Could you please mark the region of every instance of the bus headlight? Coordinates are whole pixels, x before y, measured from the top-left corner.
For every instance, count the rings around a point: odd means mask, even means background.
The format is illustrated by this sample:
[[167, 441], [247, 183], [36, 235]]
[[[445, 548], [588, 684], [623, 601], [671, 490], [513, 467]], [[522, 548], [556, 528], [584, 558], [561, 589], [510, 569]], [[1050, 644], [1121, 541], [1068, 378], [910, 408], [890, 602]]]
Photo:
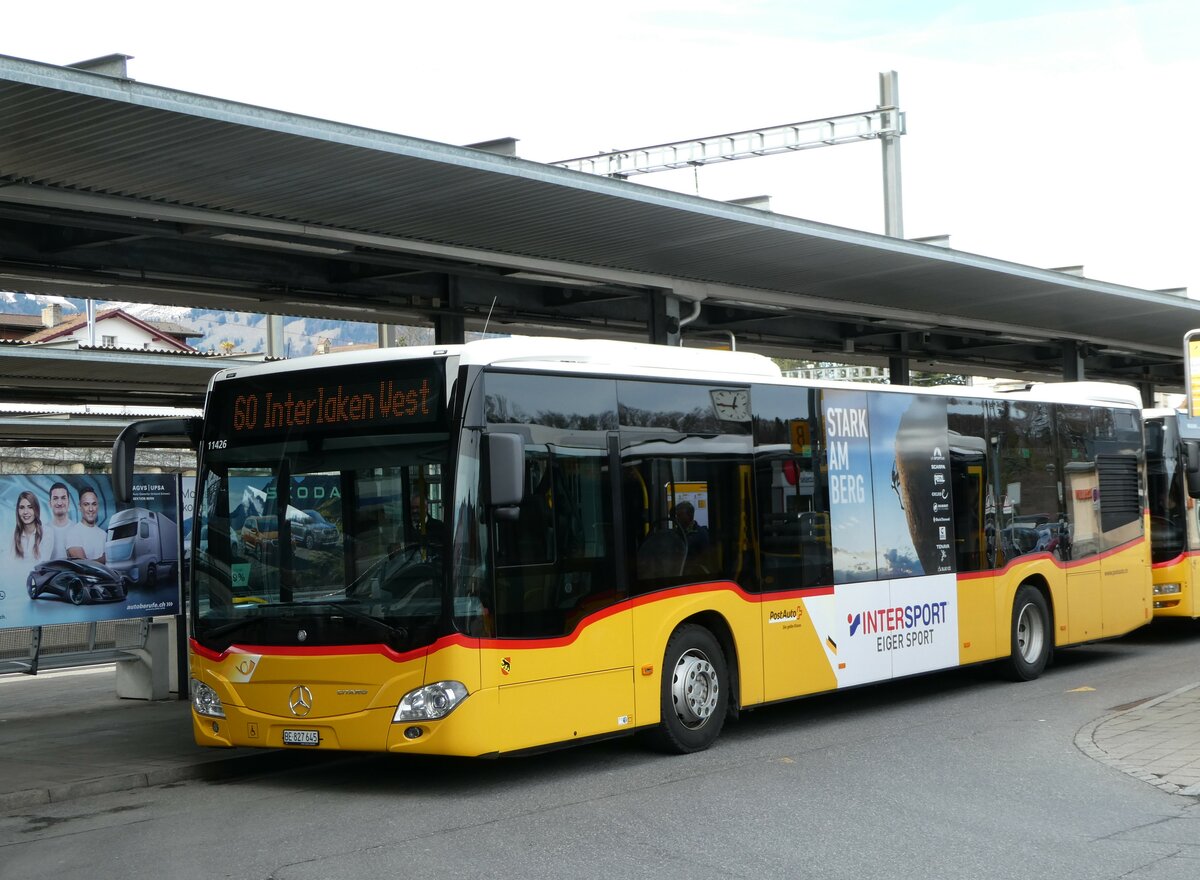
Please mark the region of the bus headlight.
[[221, 701], [215, 690], [206, 684], [193, 679], [191, 683], [192, 689], [192, 702], [194, 710], [200, 715], [211, 717], [224, 718], [225, 714]]
[[1153, 595], [1169, 595], [1181, 593], [1181, 585], [1178, 583], [1167, 583], [1163, 584], [1155, 584], [1153, 588]]
[[399, 704], [393, 718], [393, 723], [434, 720], [443, 718], [455, 709], [468, 695], [468, 691], [462, 683], [455, 681], [442, 681], [413, 690], [405, 695]]

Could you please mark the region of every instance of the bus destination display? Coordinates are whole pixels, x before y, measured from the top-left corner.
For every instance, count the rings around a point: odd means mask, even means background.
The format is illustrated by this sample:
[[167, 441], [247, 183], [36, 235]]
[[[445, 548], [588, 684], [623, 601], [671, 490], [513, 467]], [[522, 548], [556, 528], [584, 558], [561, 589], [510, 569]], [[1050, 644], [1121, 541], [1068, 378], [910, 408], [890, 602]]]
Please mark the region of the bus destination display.
[[312, 433], [341, 432], [366, 428], [406, 428], [438, 422], [441, 410], [440, 375], [426, 367], [417, 375], [394, 375], [367, 379], [362, 368], [347, 371], [307, 373], [271, 377], [267, 380], [231, 383], [223, 388], [226, 398], [224, 436], [231, 440], [299, 430]]

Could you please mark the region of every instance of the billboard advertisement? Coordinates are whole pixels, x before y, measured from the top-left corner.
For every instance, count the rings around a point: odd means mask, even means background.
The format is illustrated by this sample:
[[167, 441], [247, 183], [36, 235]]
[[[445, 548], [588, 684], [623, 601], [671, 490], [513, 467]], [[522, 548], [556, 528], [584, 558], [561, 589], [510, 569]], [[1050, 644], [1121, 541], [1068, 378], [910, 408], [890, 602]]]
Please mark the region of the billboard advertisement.
[[116, 505], [108, 475], [96, 474], [0, 475], [0, 629], [180, 614], [180, 485], [178, 476], [166, 474], [135, 474], [132, 505]]
[[823, 394], [823, 412], [828, 452], [829, 495], [835, 586], [831, 593], [806, 598], [805, 606], [830, 655], [840, 687], [957, 665], [958, 657], [953, 502], [949, 465], [950, 447], [945, 398], [832, 389]]
[[907, 395], [872, 394], [862, 391], [829, 390], [822, 396], [828, 452], [829, 497], [832, 527], [835, 583], [850, 583], [954, 573], [953, 516], [949, 476], [947, 412], [944, 399]]

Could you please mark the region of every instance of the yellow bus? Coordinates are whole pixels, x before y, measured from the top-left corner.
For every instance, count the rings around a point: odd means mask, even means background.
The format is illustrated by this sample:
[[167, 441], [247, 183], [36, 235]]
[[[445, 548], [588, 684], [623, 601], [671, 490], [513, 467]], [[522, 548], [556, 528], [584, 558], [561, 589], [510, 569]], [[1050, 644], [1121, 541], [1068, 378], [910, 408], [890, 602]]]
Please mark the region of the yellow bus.
[[1144, 412], [1151, 543], [1154, 617], [1200, 618], [1200, 526], [1198, 522], [1196, 497], [1200, 497], [1200, 422], [1171, 409], [1155, 409]]
[[[777, 701], [975, 663], [999, 661], [1014, 680], [1035, 679], [1057, 648], [1126, 634], [1152, 617], [1141, 414], [1135, 391], [1112, 385], [1046, 385], [1011, 394], [794, 381], [763, 356], [592, 340], [505, 339], [297, 360], [221, 371], [211, 382], [203, 422], [135, 423], [114, 446], [114, 478], [122, 491], [138, 436], [187, 431], [200, 445], [190, 593], [190, 671], [195, 739], [201, 746], [335, 749], [495, 757], [632, 733], [669, 752], [692, 752], [712, 745], [728, 717]], [[278, 540], [252, 553], [238, 537], [247, 517], [275, 520]], [[337, 533], [319, 544], [295, 540], [291, 530], [314, 510]]]

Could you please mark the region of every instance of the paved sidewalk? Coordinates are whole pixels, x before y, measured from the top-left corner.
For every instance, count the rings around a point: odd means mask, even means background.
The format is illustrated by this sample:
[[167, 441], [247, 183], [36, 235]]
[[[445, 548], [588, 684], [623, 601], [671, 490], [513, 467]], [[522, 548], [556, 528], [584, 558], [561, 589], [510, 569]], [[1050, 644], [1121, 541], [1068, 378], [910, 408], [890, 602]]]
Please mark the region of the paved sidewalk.
[[1162, 696], [1138, 704], [1100, 719], [1082, 728], [1076, 737], [1076, 745], [1086, 754], [1170, 793], [1200, 797], [1200, 681]]
[[292, 756], [280, 751], [203, 749], [193, 744], [189, 702], [177, 700], [154, 702], [117, 699], [115, 665], [46, 672], [35, 677], [17, 673], [0, 676], [0, 812], [97, 794], [199, 778], [209, 778], [268, 771], [285, 763]]

